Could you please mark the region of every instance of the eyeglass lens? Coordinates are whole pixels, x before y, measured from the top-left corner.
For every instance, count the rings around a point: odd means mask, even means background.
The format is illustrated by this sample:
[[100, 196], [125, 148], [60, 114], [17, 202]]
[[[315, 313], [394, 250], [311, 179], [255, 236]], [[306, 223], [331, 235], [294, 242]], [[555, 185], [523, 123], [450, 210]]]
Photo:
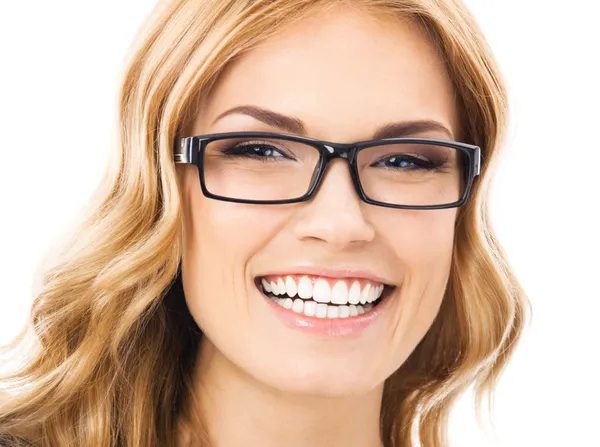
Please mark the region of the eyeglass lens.
[[[231, 138], [216, 140], [208, 143], [204, 152], [204, 175], [206, 188], [213, 194], [234, 199], [265, 201], [285, 200], [299, 198], [307, 193], [313, 182], [314, 176], [321, 161], [321, 155], [317, 148], [301, 142], [267, 138]], [[463, 172], [464, 162], [462, 153], [454, 148], [428, 143], [404, 143], [388, 144], [369, 147], [358, 152], [356, 162], [359, 180], [365, 195], [372, 200], [395, 205], [424, 206], [454, 203], [462, 197], [465, 185]]]

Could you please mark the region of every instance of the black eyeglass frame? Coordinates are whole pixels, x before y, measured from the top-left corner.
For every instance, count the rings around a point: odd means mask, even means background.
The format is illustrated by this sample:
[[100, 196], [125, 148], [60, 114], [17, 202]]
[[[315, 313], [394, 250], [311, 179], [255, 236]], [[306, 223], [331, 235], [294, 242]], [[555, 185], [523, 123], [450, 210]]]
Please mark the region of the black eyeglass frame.
[[[390, 138], [375, 140], [368, 140], [352, 143], [338, 143], [289, 134], [273, 132], [252, 132], [238, 132], [216, 133], [178, 138], [173, 162], [183, 164], [194, 164], [198, 168], [202, 192], [206, 197], [227, 202], [268, 205], [297, 203], [310, 200], [319, 188], [329, 163], [334, 159], [339, 158], [346, 159], [349, 163], [351, 179], [360, 198], [366, 203], [389, 208], [429, 210], [452, 208], [462, 206], [466, 201], [472, 188], [474, 178], [480, 174], [481, 164], [481, 147], [460, 142], [430, 138]], [[320, 159], [313, 174], [313, 180], [305, 194], [297, 198], [280, 200], [255, 200], [231, 198], [214, 194], [207, 190], [204, 173], [204, 152], [208, 144], [214, 141], [230, 138], [266, 138], [293, 141], [309, 145], [317, 149], [320, 154]], [[371, 199], [366, 195], [361, 185], [356, 162], [358, 152], [366, 148], [390, 144], [432, 144], [452, 148], [461, 152], [466, 156], [465, 187], [461, 198], [454, 203], [435, 205], [399, 205], [382, 202]]]

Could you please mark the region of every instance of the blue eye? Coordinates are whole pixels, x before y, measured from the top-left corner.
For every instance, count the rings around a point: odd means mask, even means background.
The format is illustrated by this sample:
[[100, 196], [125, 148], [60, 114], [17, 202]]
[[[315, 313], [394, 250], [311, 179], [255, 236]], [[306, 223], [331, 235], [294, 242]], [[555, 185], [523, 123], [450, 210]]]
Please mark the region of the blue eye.
[[284, 154], [283, 151], [269, 144], [261, 143], [243, 143], [245, 144], [240, 144], [221, 150], [225, 155], [237, 157], [246, 157], [260, 159], [276, 159], [291, 158]]
[[427, 170], [436, 169], [440, 165], [427, 159], [417, 157], [404, 154], [389, 156], [373, 164], [376, 167], [383, 167], [392, 169], [409, 170], [421, 170], [419, 169]]

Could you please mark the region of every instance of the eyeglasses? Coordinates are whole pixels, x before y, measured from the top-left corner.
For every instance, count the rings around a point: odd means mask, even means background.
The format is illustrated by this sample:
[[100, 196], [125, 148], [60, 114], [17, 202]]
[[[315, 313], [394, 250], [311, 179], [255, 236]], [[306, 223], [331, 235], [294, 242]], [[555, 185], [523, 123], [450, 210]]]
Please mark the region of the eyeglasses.
[[364, 202], [379, 206], [404, 209], [438, 209], [458, 207], [464, 204], [472, 187], [474, 177], [480, 174], [481, 152], [479, 147], [463, 143], [429, 138], [392, 138], [343, 144], [294, 135], [269, 132], [229, 132], [179, 138], [174, 157], [174, 162], [195, 164], [198, 168], [202, 193], [209, 198], [231, 202], [254, 204], [287, 204], [310, 200], [318, 189], [330, 162], [337, 158], [347, 159], [349, 165], [351, 178], [358, 195]]

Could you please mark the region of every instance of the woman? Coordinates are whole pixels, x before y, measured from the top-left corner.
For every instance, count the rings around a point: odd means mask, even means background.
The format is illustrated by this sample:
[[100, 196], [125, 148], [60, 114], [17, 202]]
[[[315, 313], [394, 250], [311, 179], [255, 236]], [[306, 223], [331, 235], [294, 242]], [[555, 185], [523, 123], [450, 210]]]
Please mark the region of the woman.
[[[122, 82], [119, 153], [84, 220], [48, 267], [32, 310], [32, 332], [39, 342], [22, 369], [2, 382], [7, 394], [0, 405], [0, 431], [8, 445], [77, 446], [414, 446], [445, 447], [448, 416], [457, 397], [473, 382], [479, 400], [490, 393], [524, 329], [529, 304], [487, 223], [488, 185], [506, 125], [506, 93], [486, 42], [465, 7], [457, 0], [353, 1], [279, 0], [255, 2], [169, 0], [159, 4], [141, 35]], [[13, 346], [24, 348], [23, 336]]]

